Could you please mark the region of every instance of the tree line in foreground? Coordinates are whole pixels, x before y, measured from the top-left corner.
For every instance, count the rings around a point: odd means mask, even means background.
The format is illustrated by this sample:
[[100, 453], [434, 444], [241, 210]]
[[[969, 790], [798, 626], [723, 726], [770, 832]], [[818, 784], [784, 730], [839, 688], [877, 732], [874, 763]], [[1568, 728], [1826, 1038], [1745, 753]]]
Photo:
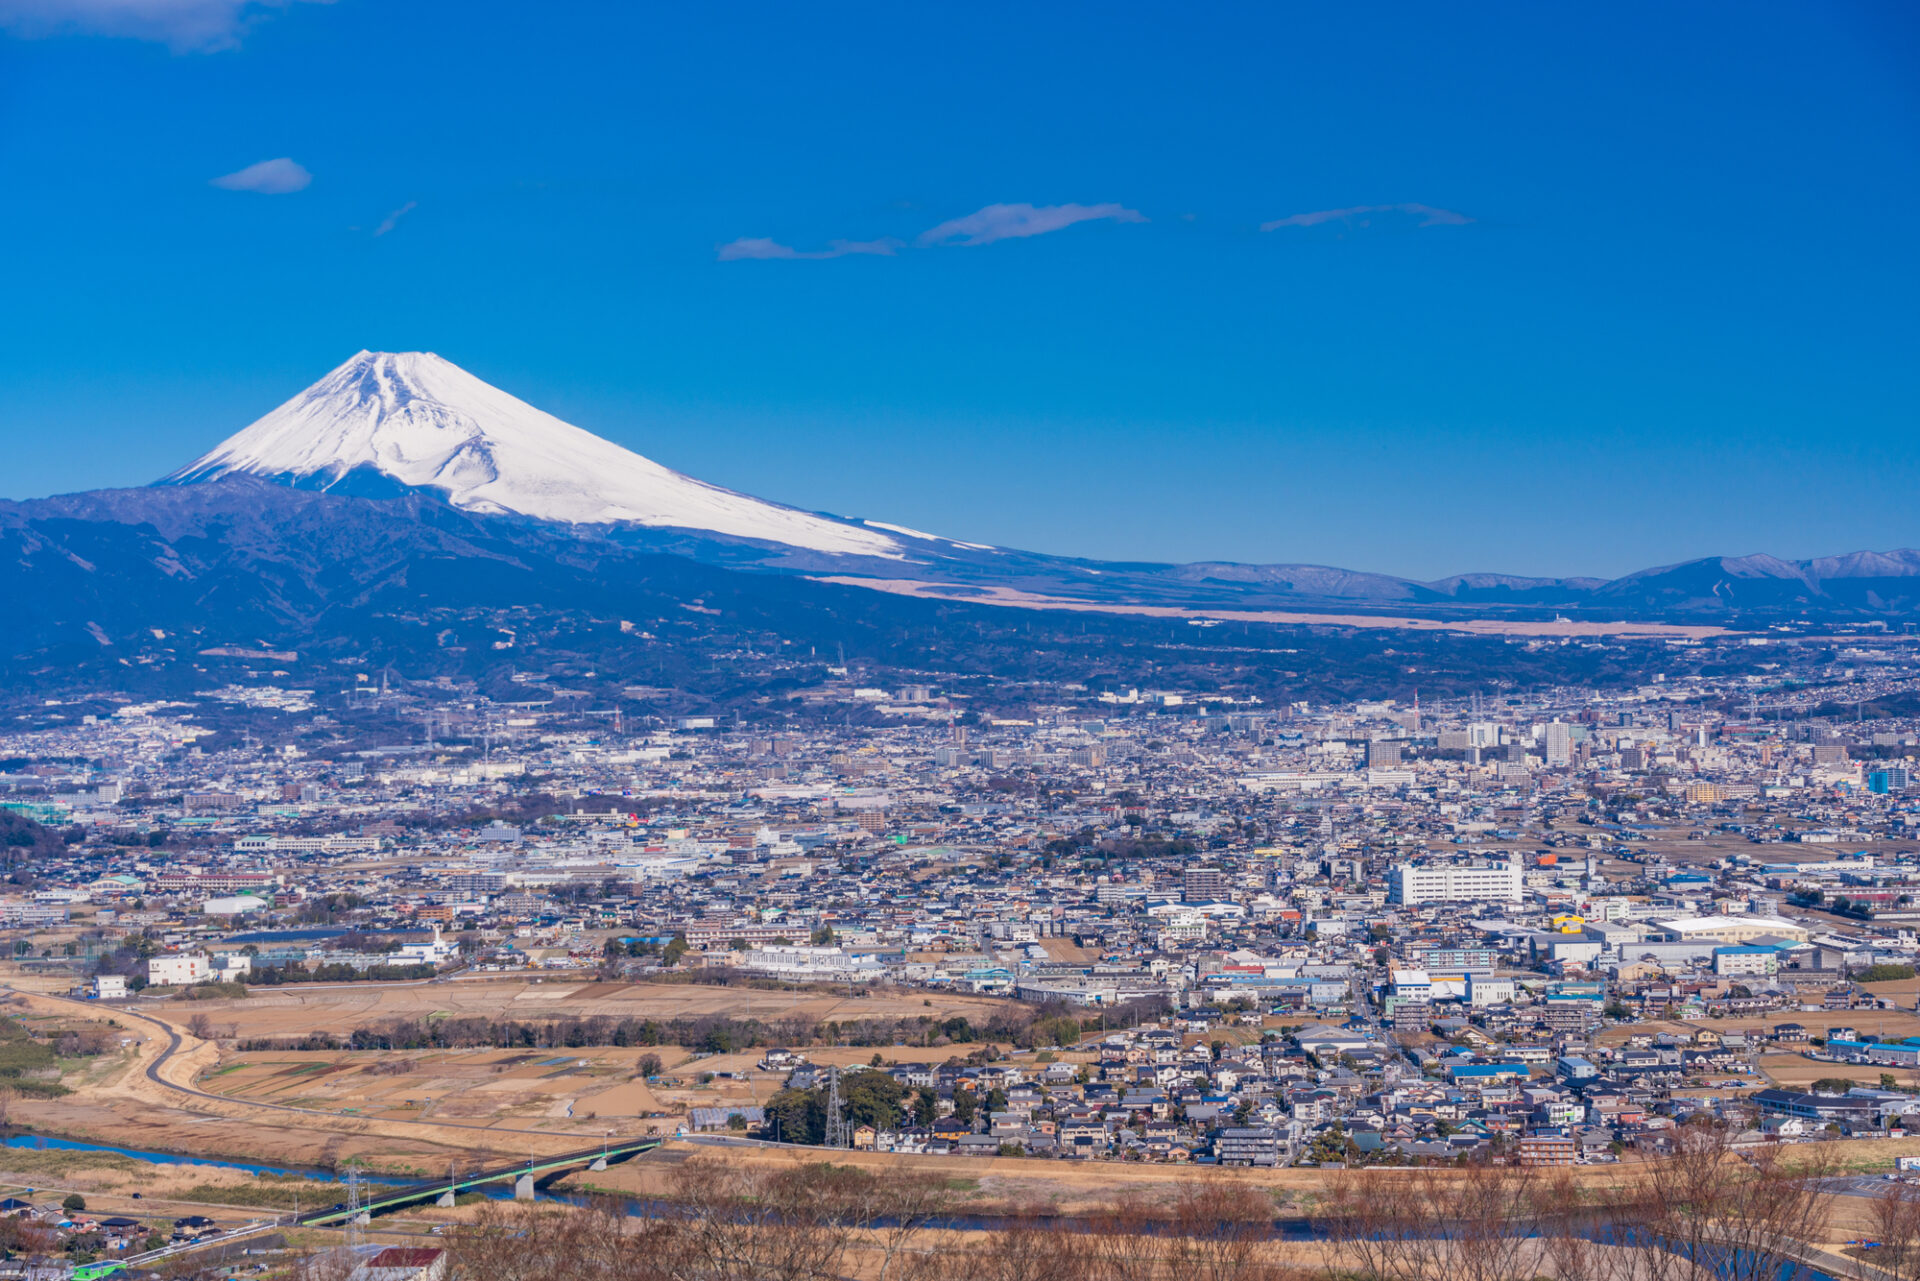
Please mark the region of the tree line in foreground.
[[[1307, 1220], [1282, 1233], [1274, 1194], [1253, 1176], [1196, 1170], [1182, 1181], [1126, 1193], [1098, 1210], [1065, 1218], [1037, 1212], [982, 1219], [942, 1175], [890, 1168], [878, 1173], [823, 1163], [768, 1167], [697, 1156], [668, 1171], [665, 1197], [646, 1218], [614, 1200], [589, 1206], [491, 1205], [448, 1235], [452, 1281], [997, 1281], [1532, 1281], [1803, 1281], [1835, 1264], [1818, 1246], [1836, 1233], [1835, 1165], [1822, 1146], [1738, 1145], [1733, 1128], [1682, 1126], [1669, 1156], [1597, 1170], [1539, 1170], [1504, 1164], [1329, 1172], [1328, 1182], [1302, 1203]], [[1851, 1202], [1875, 1248], [1869, 1260], [1883, 1280], [1920, 1281], [1920, 1188], [1888, 1183], [1883, 1196]], [[324, 1259], [310, 1264], [308, 1281], [323, 1281]]]

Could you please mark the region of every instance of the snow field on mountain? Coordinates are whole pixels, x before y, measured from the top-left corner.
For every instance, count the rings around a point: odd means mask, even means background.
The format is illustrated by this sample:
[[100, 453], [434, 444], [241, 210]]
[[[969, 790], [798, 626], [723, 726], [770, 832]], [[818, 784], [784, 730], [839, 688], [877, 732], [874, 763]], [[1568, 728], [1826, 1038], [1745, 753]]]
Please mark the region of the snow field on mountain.
[[868, 528], [747, 496], [688, 477], [535, 408], [431, 353], [375, 353], [362, 351], [304, 391], [166, 479], [179, 484], [239, 473], [329, 488], [357, 470], [372, 469], [403, 486], [442, 491], [455, 507], [482, 512], [509, 513], [566, 524], [619, 524], [684, 528], [838, 554], [905, 559], [900, 541]]

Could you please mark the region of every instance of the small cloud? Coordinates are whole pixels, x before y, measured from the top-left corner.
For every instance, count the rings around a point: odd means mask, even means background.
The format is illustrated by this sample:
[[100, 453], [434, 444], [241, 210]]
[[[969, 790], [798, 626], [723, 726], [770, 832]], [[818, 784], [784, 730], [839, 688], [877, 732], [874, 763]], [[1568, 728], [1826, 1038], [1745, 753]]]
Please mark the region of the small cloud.
[[372, 233], [373, 237], [381, 237], [394, 230], [402, 217], [418, 206], [416, 201], [408, 201], [402, 206], [389, 213]]
[[176, 52], [202, 52], [236, 47], [245, 31], [272, 11], [287, 8], [300, 0], [0, 0], [0, 27], [29, 38], [73, 34], [121, 37], [165, 43]]
[[742, 238], [718, 247], [718, 261], [761, 260], [820, 260], [859, 255], [894, 256], [901, 243], [893, 238], [864, 241], [832, 240], [825, 250], [801, 251], [767, 238]]
[[921, 234], [915, 242], [921, 246], [944, 245], [979, 246], [1005, 239], [1035, 236], [1059, 230], [1081, 222], [1097, 220], [1137, 223], [1148, 221], [1141, 213], [1116, 203], [1105, 203], [1088, 206], [1069, 204], [1037, 207], [1028, 203], [991, 204], [972, 214], [944, 222]]
[[312, 182], [312, 175], [302, 166], [289, 158], [282, 157], [256, 163], [233, 173], [210, 180], [211, 185], [227, 190], [252, 192], [260, 194], [288, 194], [305, 189]]
[[1460, 213], [1419, 203], [1398, 203], [1383, 205], [1353, 207], [1296, 214], [1261, 224], [1260, 230], [1266, 232], [1295, 227], [1310, 227], [1336, 221], [1369, 225], [1375, 215], [1395, 215], [1416, 219], [1415, 227], [1468, 225], [1476, 220]]

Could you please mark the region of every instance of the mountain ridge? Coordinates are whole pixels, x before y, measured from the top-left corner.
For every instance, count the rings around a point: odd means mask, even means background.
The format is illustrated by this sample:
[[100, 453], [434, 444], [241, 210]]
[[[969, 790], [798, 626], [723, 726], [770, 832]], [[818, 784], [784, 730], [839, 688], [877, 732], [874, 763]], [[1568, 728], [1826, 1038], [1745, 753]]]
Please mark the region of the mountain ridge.
[[[1603, 611], [1649, 617], [1811, 609], [1887, 614], [1920, 610], [1920, 550], [1859, 551], [1794, 561], [1762, 553], [1676, 562], [1609, 579], [1470, 572], [1427, 581], [1324, 565], [1206, 561], [1183, 563], [1097, 561], [966, 542], [874, 519], [853, 519], [769, 502], [684, 475], [519, 400], [431, 352], [359, 352], [292, 398], [158, 483], [161, 490], [238, 478], [371, 500], [421, 496], [474, 516], [540, 522], [580, 539], [763, 573], [928, 581], [959, 587], [1001, 587], [1088, 602], [1228, 607], [1397, 607], [1444, 611]], [[130, 512], [140, 502], [122, 497], [111, 502]]]

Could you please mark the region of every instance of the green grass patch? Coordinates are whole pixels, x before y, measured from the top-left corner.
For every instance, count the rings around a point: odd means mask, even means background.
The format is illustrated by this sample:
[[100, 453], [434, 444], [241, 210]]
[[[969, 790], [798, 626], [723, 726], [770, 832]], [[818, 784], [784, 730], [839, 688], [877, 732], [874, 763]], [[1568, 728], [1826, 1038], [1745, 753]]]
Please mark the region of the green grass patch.
[[0, 1171], [12, 1174], [63, 1177], [83, 1173], [109, 1172], [130, 1175], [144, 1175], [153, 1169], [150, 1163], [116, 1153], [52, 1149], [0, 1148]]
[[200, 1203], [283, 1209], [319, 1209], [347, 1199], [346, 1184], [313, 1180], [298, 1176], [281, 1176], [263, 1175], [251, 1183], [232, 1185], [200, 1184], [179, 1195], [176, 1199]]
[[18, 1077], [28, 1073], [58, 1071], [57, 1056], [52, 1047], [32, 1037], [17, 1019], [0, 1019], [0, 1077]]

